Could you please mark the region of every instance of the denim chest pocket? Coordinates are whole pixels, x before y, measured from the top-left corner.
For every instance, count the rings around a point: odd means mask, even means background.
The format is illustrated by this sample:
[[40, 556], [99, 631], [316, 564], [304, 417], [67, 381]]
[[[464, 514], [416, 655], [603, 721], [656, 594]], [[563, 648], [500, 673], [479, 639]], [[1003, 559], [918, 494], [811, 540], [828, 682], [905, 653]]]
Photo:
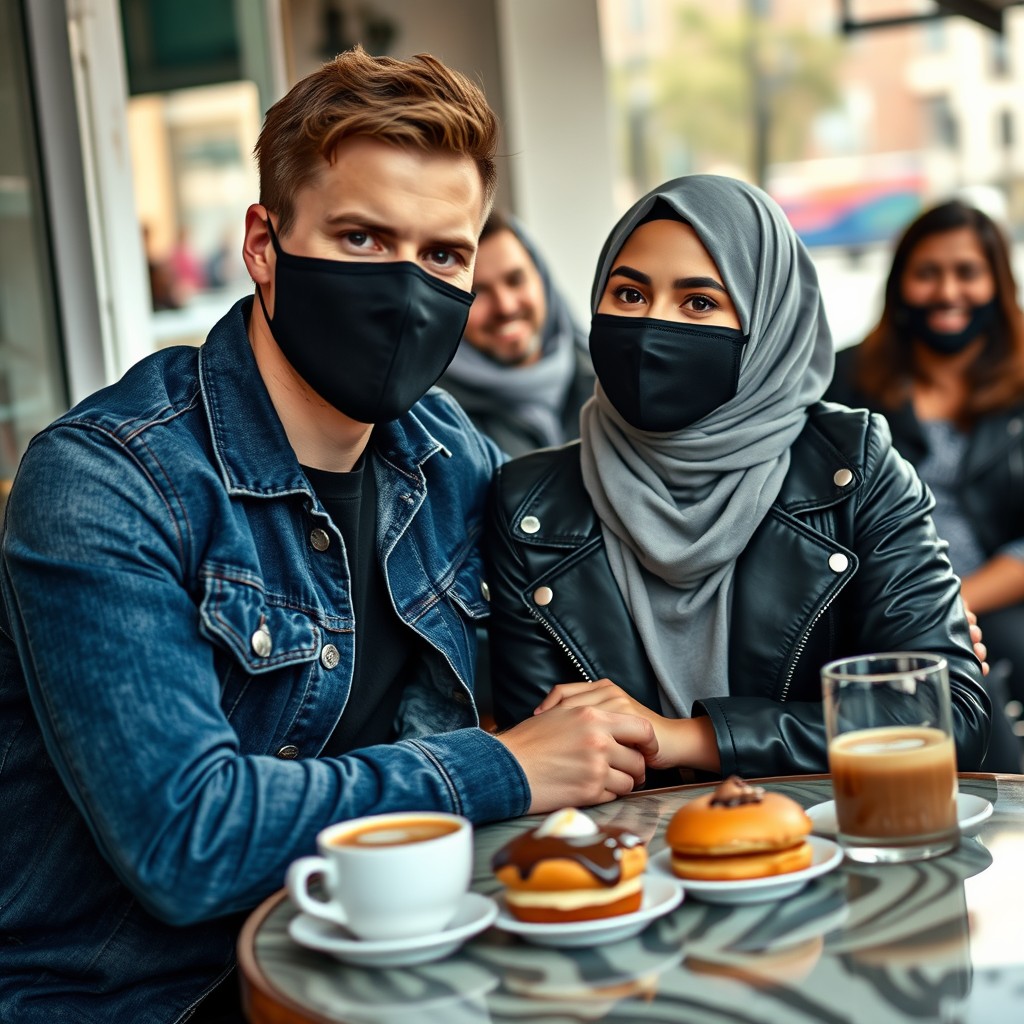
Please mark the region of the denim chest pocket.
[[285, 604], [266, 592], [260, 579], [244, 571], [221, 566], [205, 568], [201, 573], [204, 589], [200, 610], [200, 630], [204, 636], [228, 650], [247, 672], [257, 674], [314, 660], [320, 648], [320, 630], [309, 612]]
[[484, 573], [483, 559], [478, 546], [474, 544], [467, 548], [463, 559], [455, 565], [447, 593], [448, 598], [471, 619], [476, 620], [486, 618], [489, 612], [489, 589]]

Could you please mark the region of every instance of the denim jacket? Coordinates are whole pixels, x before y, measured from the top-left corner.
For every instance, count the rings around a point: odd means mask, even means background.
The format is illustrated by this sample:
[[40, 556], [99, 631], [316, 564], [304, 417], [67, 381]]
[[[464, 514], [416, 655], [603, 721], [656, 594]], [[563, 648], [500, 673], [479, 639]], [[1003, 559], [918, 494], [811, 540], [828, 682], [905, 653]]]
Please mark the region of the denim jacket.
[[486, 487], [501, 457], [447, 394], [433, 390], [407, 415], [374, 431], [378, 508], [377, 543], [397, 612], [427, 643], [398, 713], [398, 741], [334, 758], [316, 758], [346, 707], [353, 666], [353, 613], [344, 543], [302, 473], [255, 364], [245, 332], [251, 299], [240, 302], [215, 326], [204, 347], [168, 349], [140, 362], [119, 382], [86, 400], [35, 438], [24, 458], [9, 504], [2, 545], [0, 635], [0, 1021], [179, 1022], [230, 967], [243, 914], [281, 886], [290, 860], [313, 851], [316, 832], [331, 823], [367, 813], [430, 808], [462, 813], [476, 822], [524, 814], [531, 798], [524, 772], [502, 744], [478, 728], [472, 692], [476, 623], [486, 612], [479, 540]]

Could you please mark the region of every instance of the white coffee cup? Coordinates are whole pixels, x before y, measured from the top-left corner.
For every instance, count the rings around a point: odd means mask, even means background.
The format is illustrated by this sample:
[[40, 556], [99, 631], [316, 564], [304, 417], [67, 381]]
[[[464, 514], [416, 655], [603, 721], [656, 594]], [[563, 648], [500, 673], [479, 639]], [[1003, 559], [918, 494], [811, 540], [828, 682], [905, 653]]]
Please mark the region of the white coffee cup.
[[[456, 914], [462, 896], [468, 891], [472, 871], [473, 833], [470, 821], [460, 816], [439, 812], [399, 812], [356, 819], [324, 828], [317, 836], [318, 855], [300, 858], [289, 866], [286, 882], [290, 896], [302, 911], [345, 928], [362, 940], [386, 940], [427, 935], [442, 931]], [[309, 893], [309, 880], [315, 875], [322, 875], [326, 899], [316, 898]]]

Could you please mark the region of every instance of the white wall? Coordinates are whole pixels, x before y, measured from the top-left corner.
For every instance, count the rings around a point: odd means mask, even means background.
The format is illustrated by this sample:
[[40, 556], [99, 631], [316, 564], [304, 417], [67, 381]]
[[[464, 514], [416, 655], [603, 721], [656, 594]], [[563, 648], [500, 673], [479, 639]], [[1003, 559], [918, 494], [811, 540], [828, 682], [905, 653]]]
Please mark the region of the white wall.
[[506, 134], [509, 141], [514, 210], [530, 229], [583, 323], [589, 322], [589, 295], [599, 250], [615, 220], [610, 119], [595, 0], [497, 0], [499, 40], [506, 110]]

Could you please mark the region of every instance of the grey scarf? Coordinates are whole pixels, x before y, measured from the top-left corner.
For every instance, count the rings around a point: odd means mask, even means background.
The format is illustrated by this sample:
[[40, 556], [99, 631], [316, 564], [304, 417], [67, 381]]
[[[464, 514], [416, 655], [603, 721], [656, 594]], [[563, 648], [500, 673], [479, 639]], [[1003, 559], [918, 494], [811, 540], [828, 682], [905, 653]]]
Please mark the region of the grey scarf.
[[728, 642], [733, 574], [736, 561], [778, 495], [789, 466], [790, 448], [805, 424], [807, 407], [822, 397], [833, 370], [833, 347], [811, 259], [775, 202], [761, 190], [734, 179], [695, 174], [669, 182], [638, 201], [616, 225], [601, 252], [591, 306], [596, 311], [614, 260], [629, 235], [660, 198], [694, 228], [719, 270], [748, 338], [735, 397], [693, 426], [670, 434], [638, 431], [617, 415], [600, 386], [581, 414], [583, 479], [601, 523], [611, 568], [659, 682], [663, 713], [685, 718], [696, 699], [728, 694]]
[[546, 446], [563, 443], [562, 409], [576, 370], [577, 349], [585, 351], [585, 335], [573, 317], [567, 302], [556, 288], [546, 265], [519, 223], [510, 218], [510, 227], [533, 261], [543, 281], [547, 313], [541, 336], [541, 358], [527, 366], [509, 367], [496, 362], [465, 341], [460, 345], [452, 362], [439, 382], [443, 387], [448, 380], [460, 385], [459, 400], [469, 414], [486, 414], [497, 404], [505, 407], [534, 429]]

